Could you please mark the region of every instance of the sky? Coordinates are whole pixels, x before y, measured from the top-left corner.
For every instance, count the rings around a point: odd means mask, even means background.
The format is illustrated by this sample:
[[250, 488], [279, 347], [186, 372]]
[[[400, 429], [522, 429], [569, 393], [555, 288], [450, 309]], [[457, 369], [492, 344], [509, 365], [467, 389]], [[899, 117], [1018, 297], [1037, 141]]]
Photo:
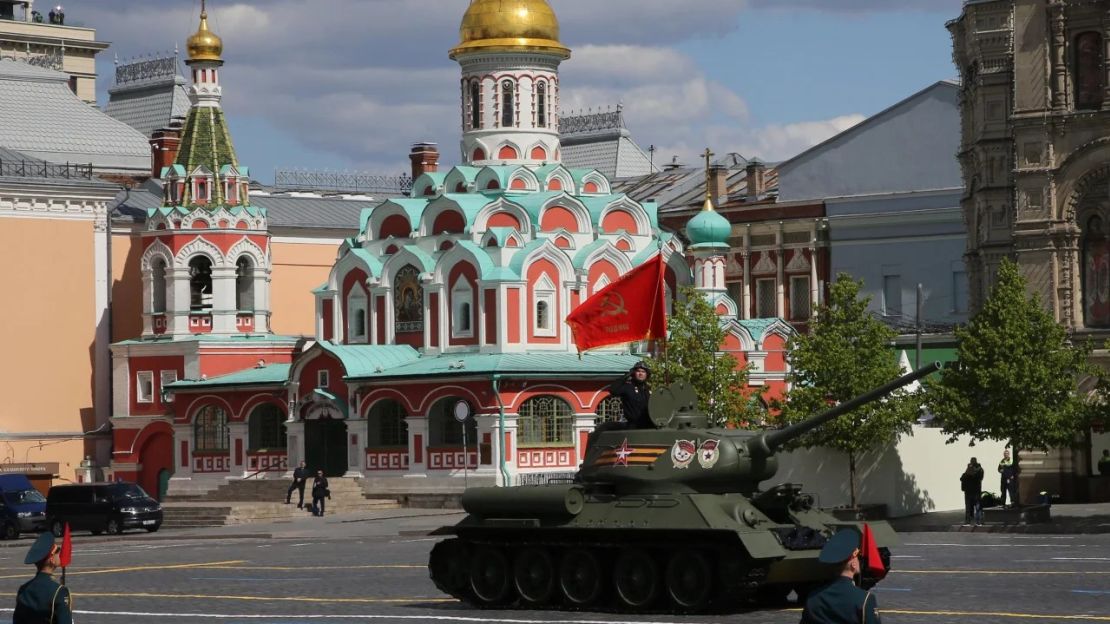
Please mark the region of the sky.
[[[549, 0], [561, 22], [562, 40], [574, 53], [560, 71], [562, 113], [624, 105], [626, 124], [641, 147], [656, 146], [655, 161], [693, 164], [704, 149], [772, 162], [787, 159], [934, 83], [955, 76], [946, 21], [958, 16], [961, 0]], [[210, 27], [224, 39], [223, 101], [239, 158], [262, 183], [272, 182], [274, 168], [327, 169], [397, 175], [408, 170], [407, 152], [414, 141], [438, 142], [443, 168], [459, 163], [459, 68], [446, 54], [458, 40], [458, 26], [469, 0], [209, 0]], [[67, 23], [96, 27], [98, 38], [112, 43], [98, 58], [100, 104], [104, 106], [114, 75], [113, 62], [180, 48], [196, 27], [200, 0], [86, 0], [66, 8]]]

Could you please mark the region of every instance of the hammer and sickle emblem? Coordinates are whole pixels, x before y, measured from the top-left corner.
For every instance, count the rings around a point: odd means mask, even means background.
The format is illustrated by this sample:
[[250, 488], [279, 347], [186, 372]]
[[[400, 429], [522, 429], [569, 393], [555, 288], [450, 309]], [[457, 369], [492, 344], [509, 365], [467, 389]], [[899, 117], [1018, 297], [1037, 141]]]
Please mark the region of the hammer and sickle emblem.
[[607, 293], [599, 304], [603, 311], [602, 316], [612, 316], [627, 315], [628, 313], [626, 309], [624, 299], [622, 295], [618, 293]]

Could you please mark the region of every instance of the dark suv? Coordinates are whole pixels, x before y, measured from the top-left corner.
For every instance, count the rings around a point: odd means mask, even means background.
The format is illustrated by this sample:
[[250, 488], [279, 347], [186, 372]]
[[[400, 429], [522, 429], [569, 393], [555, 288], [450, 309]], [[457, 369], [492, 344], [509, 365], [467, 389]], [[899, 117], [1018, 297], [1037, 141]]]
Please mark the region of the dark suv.
[[118, 534], [128, 528], [142, 528], [150, 532], [158, 531], [163, 519], [163, 512], [158, 502], [149, 497], [141, 487], [134, 483], [119, 482], [115, 483], [100, 483], [57, 485], [50, 489], [47, 496], [46, 514], [50, 529], [56, 536], [62, 536], [65, 523], [69, 523], [71, 530], [90, 530], [94, 535], [103, 532]]

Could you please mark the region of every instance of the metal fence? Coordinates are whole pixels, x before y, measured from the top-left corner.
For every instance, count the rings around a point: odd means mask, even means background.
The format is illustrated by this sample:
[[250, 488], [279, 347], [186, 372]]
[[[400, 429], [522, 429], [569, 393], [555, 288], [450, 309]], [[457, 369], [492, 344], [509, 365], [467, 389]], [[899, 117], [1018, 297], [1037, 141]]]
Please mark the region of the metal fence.
[[393, 196], [407, 195], [412, 189], [413, 179], [406, 174], [394, 176], [355, 172], [315, 170], [276, 169], [274, 186], [280, 190], [295, 191], [324, 191], [359, 194], [369, 194]]
[[93, 179], [93, 164], [66, 163], [62, 164], [50, 163], [42, 161], [8, 160], [0, 160], [0, 176], [54, 178], [89, 180]]

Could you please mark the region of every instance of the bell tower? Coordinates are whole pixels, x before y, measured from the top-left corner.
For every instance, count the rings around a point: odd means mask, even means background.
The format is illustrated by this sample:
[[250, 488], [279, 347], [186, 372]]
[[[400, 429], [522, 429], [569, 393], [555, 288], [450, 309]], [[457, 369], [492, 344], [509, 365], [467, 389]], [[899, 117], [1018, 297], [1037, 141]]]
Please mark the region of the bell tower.
[[559, 64], [570, 57], [570, 50], [559, 42], [559, 25], [554, 12], [545, 0], [472, 0], [460, 26], [460, 43], [450, 51], [450, 57], [461, 65], [462, 162], [475, 166], [508, 164], [513, 165], [536, 165], [560, 161], [559, 126]]
[[187, 41], [188, 63], [192, 71], [191, 108], [181, 134], [181, 144], [175, 162], [160, 172], [163, 183], [163, 205], [148, 211], [142, 259], [144, 336], [166, 335], [185, 338], [198, 334], [224, 335], [270, 333], [269, 286], [271, 270], [267, 216], [264, 209], [250, 205], [248, 168], [239, 165], [221, 105], [219, 70], [222, 65], [222, 40], [209, 30], [206, 3], [202, 0], [199, 28]]

